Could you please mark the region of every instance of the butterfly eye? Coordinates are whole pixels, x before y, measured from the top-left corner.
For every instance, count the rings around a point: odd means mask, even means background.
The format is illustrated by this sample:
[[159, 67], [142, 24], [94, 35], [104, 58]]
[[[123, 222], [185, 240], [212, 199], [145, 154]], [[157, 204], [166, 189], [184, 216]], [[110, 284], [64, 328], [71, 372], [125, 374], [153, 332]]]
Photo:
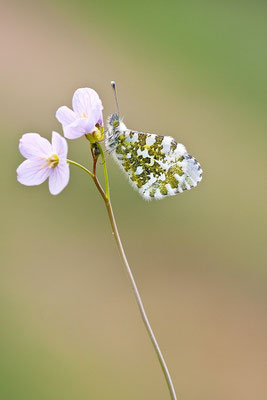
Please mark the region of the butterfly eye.
[[114, 120], [113, 123], [113, 127], [115, 128], [119, 126], [119, 120]]

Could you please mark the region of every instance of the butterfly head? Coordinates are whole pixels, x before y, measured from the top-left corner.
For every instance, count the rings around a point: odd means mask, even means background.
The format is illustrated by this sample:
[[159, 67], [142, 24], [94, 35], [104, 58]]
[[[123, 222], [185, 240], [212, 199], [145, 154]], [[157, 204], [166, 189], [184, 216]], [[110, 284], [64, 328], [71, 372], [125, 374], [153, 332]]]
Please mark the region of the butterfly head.
[[106, 142], [106, 145], [107, 143], [109, 148], [110, 148], [116, 145], [116, 141], [119, 136], [122, 132], [126, 130], [126, 127], [122, 120], [119, 116], [118, 113], [114, 113], [108, 117], [107, 122]]
[[120, 124], [120, 118], [118, 114], [116, 113], [112, 114], [108, 119], [108, 122], [109, 128], [113, 128], [111, 129], [117, 128]]
[[108, 130], [114, 133], [118, 132], [119, 131], [127, 129], [123, 122], [122, 117], [121, 119], [117, 112], [108, 117], [107, 122]]

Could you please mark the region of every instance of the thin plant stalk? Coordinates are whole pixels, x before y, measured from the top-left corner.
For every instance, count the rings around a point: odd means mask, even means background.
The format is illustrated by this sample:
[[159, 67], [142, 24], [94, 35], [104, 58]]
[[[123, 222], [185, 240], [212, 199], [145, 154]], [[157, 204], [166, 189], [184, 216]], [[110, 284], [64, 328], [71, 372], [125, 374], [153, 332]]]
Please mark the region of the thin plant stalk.
[[96, 175], [96, 166], [98, 157], [94, 156], [94, 151], [92, 150], [93, 161], [94, 165], [93, 167], [94, 173], [91, 172], [86, 168], [80, 164], [75, 162], [71, 160], [66, 160], [71, 164], [76, 166], [88, 173], [93, 180], [101, 196], [104, 200], [112, 230], [117, 246], [120, 256], [128, 274], [134, 293], [141, 315], [143, 321], [156, 353], [166, 381], [170, 394], [172, 400], [177, 400], [177, 398], [174, 387], [168, 368], [154, 334], [149, 321], [139, 292], [133, 275], [126, 256], [120, 237], [117, 226], [112, 207], [110, 199], [109, 184], [108, 176], [104, 154], [102, 149], [99, 143], [96, 144], [99, 150], [102, 162], [104, 175], [105, 179], [105, 185], [106, 193], [103, 189]]

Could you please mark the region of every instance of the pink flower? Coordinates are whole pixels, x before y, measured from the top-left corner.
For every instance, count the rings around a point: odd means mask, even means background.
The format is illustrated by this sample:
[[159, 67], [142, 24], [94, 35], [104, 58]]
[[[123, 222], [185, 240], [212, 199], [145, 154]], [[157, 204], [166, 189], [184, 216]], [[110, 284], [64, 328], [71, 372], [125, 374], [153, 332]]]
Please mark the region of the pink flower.
[[73, 110], [65, 106], [59, 108], [56, 113], [56, 117], [63, 127], [64, 136], [69, 139], [75, 139], [80, 137], [86, 134], [89, 134], [93, 132], [97, 129], [96, 124], [103, 125], [103, 117], [102, 112], [103, 108], [102, 103], [97, 93], [93, 89], [87, 88], [81, 88], [76, 90], [73, 96], [72, 102]]
[[30, 133], [24, 134], [20, 140], [19, 149], [22, 155], [27, 158], [17, 169], [17, 178], [20, 183], [28, 186], [39, 185], [49, 178], [49, 189], [51, 194], [56, 195], [62, 191], [69, 182], [69, 165], [66, 160], [68, 148], [66, 140], [56, 132], [52, 132], [52, 144], [46, 139], [35, 133]]

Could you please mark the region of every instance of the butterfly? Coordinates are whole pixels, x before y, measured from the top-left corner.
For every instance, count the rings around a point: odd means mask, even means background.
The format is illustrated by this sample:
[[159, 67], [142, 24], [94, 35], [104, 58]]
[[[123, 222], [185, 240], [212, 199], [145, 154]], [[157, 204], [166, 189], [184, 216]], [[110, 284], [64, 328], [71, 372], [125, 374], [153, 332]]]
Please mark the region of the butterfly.
[[[141, 195], [145, 200], [156, 199], [161, 199], [168, 196], [172, 196], [195, 187], [202, 180], [202, 170], [197, 160], [188, 153], [184, 145], [176, 142], [172, 137], [134, 131], [127, 128], [119, 115], [119, 108], [117, 112], [108, 117], [105, 144], [115, 160], [127, 175], [131, 184]], [[115, 87], [115, 83], [112, 81], [116, 102], [117, 103]]]

